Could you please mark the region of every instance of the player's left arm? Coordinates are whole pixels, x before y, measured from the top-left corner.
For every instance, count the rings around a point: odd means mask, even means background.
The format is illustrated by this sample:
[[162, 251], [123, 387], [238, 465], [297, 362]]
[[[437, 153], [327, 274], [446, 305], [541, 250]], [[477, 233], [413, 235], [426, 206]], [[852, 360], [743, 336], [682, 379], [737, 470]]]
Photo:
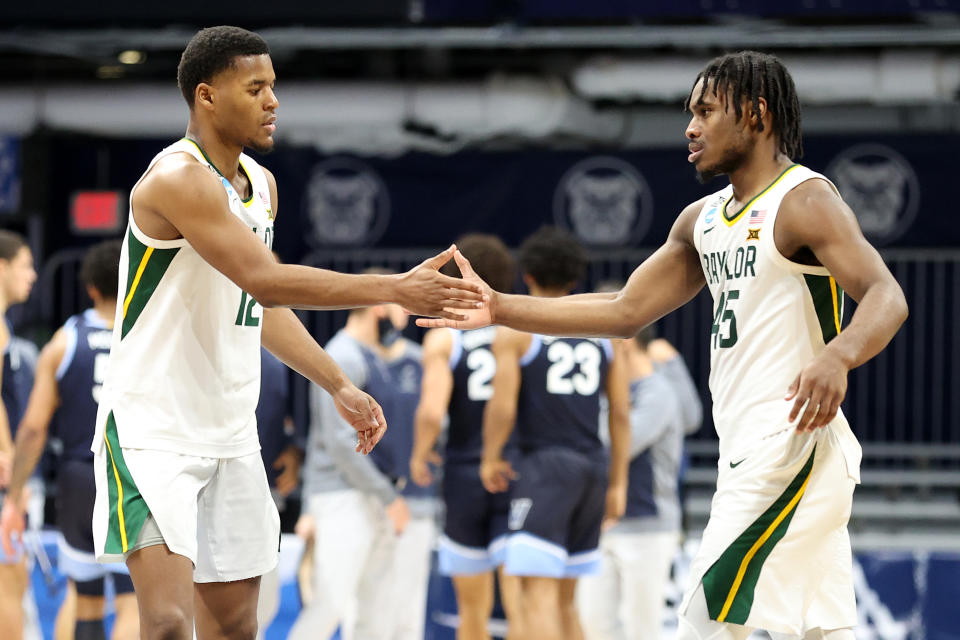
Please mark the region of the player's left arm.
[[531, 344], [532, 335], [503, 327], [498, 327], [491, 347], [496, 363], [496, 369], [492, 382], [492, 396], [487, 402], [483, 414], [483, 448], [480, 472], [484, 487], [491, 492], [501, 492], [507, 490], [510, 480], [516, 476], [510, 464], [502, 458], [502, 452], [513, 430], [516, 417], [521, 381], [521, 358]]
[[631, 443], [629, 377], [622, 346], [616, 343], [607, 374], [605, 389], [609, 407], [608, 424], [610, 439], [610, 460], [609, 477], [604, 520], [609, 523], [620, 518], [625, 511]]
[[18, 501], [23, 488], [33, 471], [44, 449], [49, 425], [54, 413], [60, 402], [56, 376], [56, 372], [66, 352], [67, 334], [61, 327], [54, 335], [41, 352], [38, 358], [34, 375], [34, 382], [22, 420], [17, 429], [8, 499]]
[[[357, 452], [369, 453], [384, 435], [387, 426], [380, 406], [373, 398], [356, 387], [333, 360], [314, 339], [290, 308], [263, 308], [261, 342], [264, 347], [289, 367], [327, 391], [334, 399], [340, 414], [358, 433]], [[276, 181], [271, 173], [265, 169], [275, 220], [278, 206]]]
[[834, 418], [846, 393], [848, 372], [869, 360], [885, 348], [908, 316], [907, 304], [901, 288], [877, 252], [864, 237], [852, 211], [825, 180], [809, 180], [788, 193], [784, 199], [776, 222], [774, 236], [778, 250], [789, 259], [808, 249], [858, 305], [848, 325], [801, 371], [788, 391], [785, 399], [794, 401], [789, 417], [792, 422], [806, 404], [797, 429], [813, 429], [825, 426]]

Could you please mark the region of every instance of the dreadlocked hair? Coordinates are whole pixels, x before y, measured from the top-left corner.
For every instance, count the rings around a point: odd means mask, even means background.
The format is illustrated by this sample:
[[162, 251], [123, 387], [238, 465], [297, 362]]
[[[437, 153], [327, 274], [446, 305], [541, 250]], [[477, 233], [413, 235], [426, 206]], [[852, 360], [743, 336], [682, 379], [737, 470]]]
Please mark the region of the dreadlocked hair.
[[709, 89], [716, 96], [724, 94], [732, 101], [738, 119], [743, 116], [743, 101], [749, 101], [752, 105], [752, 113], [758, 117], [760, 131], [764, 131], [764, 125], [760, 116], [758, 98], [762, 97], [766, 100], [772, 119], [772, 128], [779, 141], [779, 149], [790, 158], [796, 160], [803, 156], [801, 128], [801, 114], [799, 101], [793, 80], [786, 68], [776, 56], [753, 51], [742, 51], [716, 57], [698, 74], [693, 86], [703, 79], [699, 96], [694, 101], [693, 88], [684, 103], [684, 109], [689, 110], [691, 105], [701, 102]]

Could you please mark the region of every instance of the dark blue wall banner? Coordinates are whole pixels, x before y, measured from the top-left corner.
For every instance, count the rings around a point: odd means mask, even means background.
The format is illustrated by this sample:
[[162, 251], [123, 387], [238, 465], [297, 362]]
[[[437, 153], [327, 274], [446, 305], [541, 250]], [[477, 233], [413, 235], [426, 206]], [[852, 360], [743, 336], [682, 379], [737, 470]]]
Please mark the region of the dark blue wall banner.
[[[314, 249], [329, 247], [440, 247], [469, 230], [498, 234], [512, 247], [543, 224], [559, 224], [576, 233], [583, 242], [598, 248], [657, 246], [663, 242], [676, 216], [685, 205], [726, 185], [723, 177], [703, 186], [696, 181], [679, 131], [676, 147], [627, 150], [563, 150], [465, 151], [449, 155], [410, 153], [395, 157], [324, 156], [311, 148], [282, 146], [260, 160], [277, 176], [280, 197], [275, 245], [285, 261], [295, 261]], [[814, 136], [806, 139], [804, 164], [831, 177], [855, 212], [869, 238], [880, 247], [939, 247], [960, 245], [960, 228], [955, 215], [954, 168], [944, 160], [943, 150], [960, 144], [960, 136]], [[131, 189], [152, 156], [170, 141], [101, 140], [84, 137], [58, 137], [50, 141], [49, 201], [47, 246], [52, 250], [90, 241], [71, 237], [65, 223], [71, 193], [83, 189]]]

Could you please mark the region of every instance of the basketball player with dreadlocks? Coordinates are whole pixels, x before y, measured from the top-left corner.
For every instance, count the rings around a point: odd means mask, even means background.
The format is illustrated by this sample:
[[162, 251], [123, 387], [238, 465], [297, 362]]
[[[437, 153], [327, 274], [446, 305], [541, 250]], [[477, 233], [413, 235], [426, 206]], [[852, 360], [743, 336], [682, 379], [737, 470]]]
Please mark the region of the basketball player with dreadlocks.
[[[463, 322], [421, 318], [418, 325], [470, 328], [493, 322], [523, 331], [553, 334], [626, 337], [692, 299], [706, 284], [714, 298], [710, 382], [720, 454], [717, 490], [680, 613], [678, 640], [745, 640], [755, 628], [767, 630], [775, 640], [791, 638], [853, 640], [856, 617], [848, 523], [854, 487], [859, 478], [860, 447], [839, 407], [846, 392], [848, 372], [881, 352], [908, 316], [904, 294], [874, 248], [866, 242], [853, 214], [829, 179], [793, 161], [802, 155], [799, 102], [789, 71], [773, 56], [748, 51], [717, 57], [698, 75], [685, 105], [693, 114], [686, 130], [690, 161], [702, 182], [725, 174], [730, 185], [684, 208], [663, 246], [634, 271], [624, 288], [615, 293], [549, 298], [504, 295], [485, 289], [491, 301]], [[859, 304], [847, 326], [841, 328], [844, 290]], [[479, 282], [463, 255], [454, 255], [466, 278]]]

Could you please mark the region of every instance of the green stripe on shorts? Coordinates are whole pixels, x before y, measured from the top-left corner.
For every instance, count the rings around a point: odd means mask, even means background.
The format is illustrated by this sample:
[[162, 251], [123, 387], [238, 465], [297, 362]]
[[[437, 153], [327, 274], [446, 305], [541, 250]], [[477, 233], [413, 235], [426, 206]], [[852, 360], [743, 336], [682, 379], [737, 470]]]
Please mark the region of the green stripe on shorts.
[[109, 518], [107, 536], [104, 551], [108, 554], [124, 554], [135, 544], [141, 528], [149, 510], [128, 469], [118, 440], [116, 423], [112, 412], [108, 415], [105, 433], [105, 444], [107, 449], [106, 466], [109, 503]]
[[816, 446], [801, 470], [777, 500], [732, 543], [704, 575], [702, 583], [711, 620], [745, 625], [753, 603], [754, 593], [764, 562], [778, 542], [784, 537], [809, 480], [816, 451]]

